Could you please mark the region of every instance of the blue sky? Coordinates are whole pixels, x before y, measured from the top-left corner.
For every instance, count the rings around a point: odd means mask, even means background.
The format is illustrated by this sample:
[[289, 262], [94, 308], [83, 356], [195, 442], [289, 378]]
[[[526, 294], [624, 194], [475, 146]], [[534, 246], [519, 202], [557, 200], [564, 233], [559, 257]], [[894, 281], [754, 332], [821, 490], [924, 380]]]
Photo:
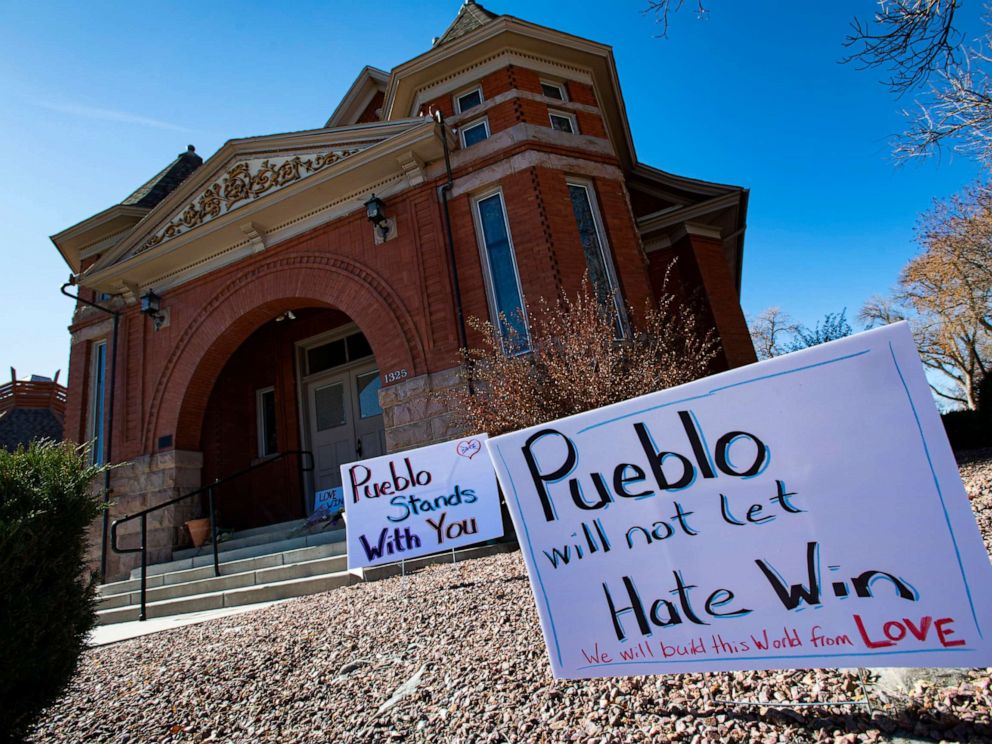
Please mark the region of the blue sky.
[[[365, 63], [388, 69], [426, 50], [456, 14], [458, 2], [296, 2], [26, 3], [0, 0], [0, 140], [6, 148], [1, 163], [0, 366], [15, 366], [21, 375], [67, 369], [70, 304], [57, 291], [70, 272], [47, 237], [123, 199], [192, 142], [205, 158], [229, 138], [320, 127]], [[891, 288], [903, 263], [915, 252], [912, 226], [933, 199], [954, 193], [980, 172], [972, 161], [949, 155], [899, 167], [890, 156], [890, 140], [904, 124], [899, 111], [913, 100], [894, 100], [879, 82], [879, 75], [838, 64], [851, 17], [871, 11], [871, 0], [797, 4], [711, 1], [709, 18], [699, 22], [689, 8], [676, 18], [665, 40], [638, 0], [605, 3], [492, 0], [488, 8], [613, 45], [638, 155], [644, 163], [685, 175], [751, 188], [742, 300], [748, 315], [775, 304], [806, 323], [846, 306], [852, 318], [868, 296]]]

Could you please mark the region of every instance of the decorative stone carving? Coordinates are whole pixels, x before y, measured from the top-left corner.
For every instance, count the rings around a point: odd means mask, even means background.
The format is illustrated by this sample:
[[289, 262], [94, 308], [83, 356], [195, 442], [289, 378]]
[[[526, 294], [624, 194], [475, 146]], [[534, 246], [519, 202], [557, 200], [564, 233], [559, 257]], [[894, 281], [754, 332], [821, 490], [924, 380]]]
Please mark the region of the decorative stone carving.
[[192, 201], [132, 254], [136, 255], [221, 216], [253, 200], [304, 178], [367, 148], [370, 144], [362, 144], [348, 148], [321, 153], [298, 154], [280, 161], [267, 157], [241, 161], [235, 164], [222, 176], [204, 189], [198, 197]]

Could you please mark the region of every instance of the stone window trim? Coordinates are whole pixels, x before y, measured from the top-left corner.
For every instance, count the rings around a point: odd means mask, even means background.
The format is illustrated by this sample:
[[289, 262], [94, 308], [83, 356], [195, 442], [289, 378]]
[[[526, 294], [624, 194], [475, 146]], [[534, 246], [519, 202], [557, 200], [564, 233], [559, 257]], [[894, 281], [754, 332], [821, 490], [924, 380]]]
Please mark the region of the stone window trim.
[[88, 459], [91, 464], [104, 464], [107, 405], [107, 361], [108, 351], [107, 338], [92, 341], [90, 347], [89, 372], [89, 392], [87, 404], [86, 442], [90, 444]]
[[[493, 108], [504, 102], [516, 99], [529, 100], [548, 105], [548, 99], [542, 94], [516, 88], [512, 88], [487, 99], [481, 104], [470, 109], [463, 114], [456, 113], [446, 119], [447, 123], [452, 126], [459, 126], [462, 121], [468, 120], [487, 113]], [[597, 106], [569, 101], [554, 101], [555, 108], [571, 112], [583, 112], [602, 117], [602, 111]]]
[[568, 98], [565, 85], [560, 82], [541, 79], [540, 84], [543, 93], [545, 97], [559, 102], [568, 102]]
[[[471, 88], [464, 90], [454, 95], [455, 112], [461, 114], [480, 106], [485, 102], [485, 98], [482, 89], [481, 85], [476, 84]], [[478, 97], [478, 102], [467, 106], [465, 105], [466, 99], [470, 99], [476, 93]]]
[[549, 119], [550, 125], [553, 129], [571, 134], [580, 134], [579, 130], [576, 115], [562, 110], [549, 109]]
[[585, 191], [590, 209], [602, 260], [609, 285], [609, 291], [613, 299], [619, 321], [619, 335], [624, 338], [630, 334], [629, 321], [610, 245], [598, 201], [594, 182], [587, 178], [570, 175], [566, 177], [566, 189], [578, 188]]
[[[589, 69], [550, 61], [545, 58], [526, 53], [505, 49], [485, 59], [453, 72], [418, 90], [410, 107], [410, 116], [415, 116], [421, 106], [453, 93], [511, 66], [555, 80], [564, 80], [594, 87], [595, 81]], [[537, 96], [544, 100], [540, 93], [533, 93]]]
[[520, 310], [523, 326], [523, 348], [515, 352], [519, 354], [530, 353], [530, 327], [517, 258], [511, 230], [510, 222], [502, 187], [495, 186], [474, 193], [471, 197], [473, 222], [475, 227], [479, 252], [491, 322], [497, 328], [501, 328], [500, 310], [491, 268], [489, 250], [482, 223], [481, 204], [493, 197], [498, 197], [502, 212], [503, 222], [509, 246], [509, 255], [516, 288], [520, 302]]
[[[462, 148], [466, 148], [490, 138], [491, 132], [487, 117], [483, 117], [469, 122], [463, 125], [459, 126], [459, 136]], [[468, 142], [469, 137], [468, 132], [480, 126], [484, 128], [485, 136], [471, 142]]]

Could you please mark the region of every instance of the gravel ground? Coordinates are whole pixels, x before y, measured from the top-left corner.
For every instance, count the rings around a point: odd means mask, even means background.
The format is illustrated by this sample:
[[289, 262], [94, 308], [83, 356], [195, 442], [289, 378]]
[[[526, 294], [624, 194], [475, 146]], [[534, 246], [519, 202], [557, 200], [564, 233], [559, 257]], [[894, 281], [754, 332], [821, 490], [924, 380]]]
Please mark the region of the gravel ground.
[[[519, 552], [426, 569], [416, 575], [346, 588], [243, 614], [87, 651], [67, 696], [49, 710], [33, 734], [32, 741], [103, 741], [370, 742], [374, 741], [519, 742], [561, 741], [618, 742], [992, 741], [992, 694], [989, 669], [971, 670], [953, 680], [918, 681], [906, 695], [887, 693], [869, 683], [874, 715], [859, 707], [782, 710], [761, 706], [741, 708], [719, 702], [731, 695], [765, 703], [800, 698], [821, 700], [857, 697], [860, 693], [857, 673], [831, 670], [676, 675], [573, 682], [552, 680], [530, 588]], [[962, 460], [962, 473], [988, 545], [992, 551], [992, 450]]]

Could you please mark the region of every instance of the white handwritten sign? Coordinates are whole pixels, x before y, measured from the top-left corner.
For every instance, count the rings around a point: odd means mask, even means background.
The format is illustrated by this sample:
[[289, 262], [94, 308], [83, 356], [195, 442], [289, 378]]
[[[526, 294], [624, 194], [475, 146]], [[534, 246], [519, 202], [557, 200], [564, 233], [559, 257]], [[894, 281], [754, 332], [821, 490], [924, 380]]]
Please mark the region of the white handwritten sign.
[[468, 545], [502, 536], [503, 528], [496, 478], [484, 448], [487, 437], [483, 434], [353, 463], [341, 467], [347, 522], [348, 566], [352, 569], [399, 561]]
[[491, 440], [487, 442], [520, 539], [555, 676], [568, 678], [725, 670], [865, 666], [989, 666], [992, 662], [992, 570], [906, 324], [898, 324]]

